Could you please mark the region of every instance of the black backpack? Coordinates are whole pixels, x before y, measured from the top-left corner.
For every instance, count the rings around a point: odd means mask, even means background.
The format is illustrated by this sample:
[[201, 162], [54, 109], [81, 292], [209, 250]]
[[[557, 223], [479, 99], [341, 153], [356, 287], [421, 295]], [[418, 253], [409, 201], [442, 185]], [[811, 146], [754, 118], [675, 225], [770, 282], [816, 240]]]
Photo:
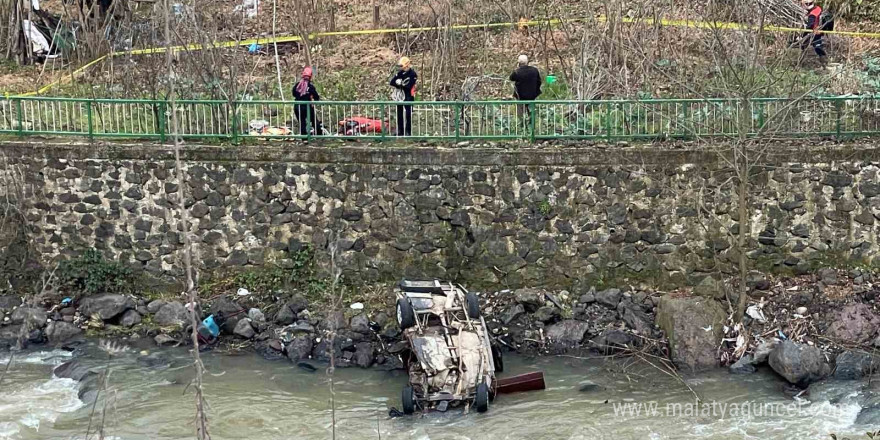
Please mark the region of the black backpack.
[[823, 10], [819, 18], [819, 29], [824, 32], [833, 31], [834, 29], [834, 18], [833, 14], [829, 11]]

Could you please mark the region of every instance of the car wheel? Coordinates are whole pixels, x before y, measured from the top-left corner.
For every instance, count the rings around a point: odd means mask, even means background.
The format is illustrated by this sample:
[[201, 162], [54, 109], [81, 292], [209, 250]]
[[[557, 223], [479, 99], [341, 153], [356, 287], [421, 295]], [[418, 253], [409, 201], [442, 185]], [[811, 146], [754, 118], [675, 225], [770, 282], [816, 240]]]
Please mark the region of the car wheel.
[[465, 297], [465, 305], [467, 314], [470, 319], [480, 319], [480, 313], [479, 302], [477, 297], [475, 293], [468, 292]]
[[477, 412], [482, 413], [486, 412], [488, 410], [489, 400], [489, 386], [485, 383], [480, 383], [477, 387], [474, 405], [475, 405]]
[[409, 415], [413, 414], [415, 411], [415, 397], [413, 389], [411, 386], [405, 386], [402, 391], [402, 406], [404, 414]]
[[500, 373], [504, 371], [503, 360], [502, 352], [500, 347], [496, 345], [491, 345], [491, 349], [495, 371], [496, 373]]
[[400, 298], [397, 302], [397, 319], [401, 330], [407, 329], [415, 325], [415, 313], [413, 309], [411, 304], [404, 298]]

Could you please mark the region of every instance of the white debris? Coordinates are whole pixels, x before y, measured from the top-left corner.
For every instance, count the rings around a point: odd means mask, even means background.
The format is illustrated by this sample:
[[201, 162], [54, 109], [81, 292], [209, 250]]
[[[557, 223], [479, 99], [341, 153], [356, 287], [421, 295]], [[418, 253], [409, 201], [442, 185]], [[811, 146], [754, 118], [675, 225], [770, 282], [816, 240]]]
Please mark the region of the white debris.
[[753, 319], [761, 323], [766, 322], [766, 318], [761, 309], [758, 305], [753, 305], [748, 307], [746, 314]]
[[240, 296], [247, 296], [251, 294], [247, 289], [243, 288], [239, 288], [237, 292], [237, 295]]
[[350, 308], [356, 310], [362, 310], [364, 307], [363, 303], [357, 302], [350, 305]]

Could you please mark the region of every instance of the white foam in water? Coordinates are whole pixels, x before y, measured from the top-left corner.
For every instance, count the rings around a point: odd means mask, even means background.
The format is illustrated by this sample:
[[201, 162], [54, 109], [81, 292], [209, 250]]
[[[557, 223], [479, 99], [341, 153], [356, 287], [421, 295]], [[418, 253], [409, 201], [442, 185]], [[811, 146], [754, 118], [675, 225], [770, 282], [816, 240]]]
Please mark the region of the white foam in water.
[[[25, 354], [16, 354], [13, 359], [13, 363], [44, 365], [59, 365], [71, 359], [73, 355], [71, 352], [64, 350], [52, 350], [50, 351], [44, 351], [32, 352]], [[9, 360], [9, 354], [0, 355], [0, 365], [5, 365]]]
[[38, 431], [43, 423], [53, 424], [61, 414], [75, 411], [83, 406], [83, 402], [78, 399], [77, 395], [78, 383], [71, 379], [52, 378], [35, 386], [30, 384], [0, 394], [0, 412], [4, 419], [13, 421], [0, 423], [0, 440], [5, 440], [19, 437], [19, 433], [24, 429]]

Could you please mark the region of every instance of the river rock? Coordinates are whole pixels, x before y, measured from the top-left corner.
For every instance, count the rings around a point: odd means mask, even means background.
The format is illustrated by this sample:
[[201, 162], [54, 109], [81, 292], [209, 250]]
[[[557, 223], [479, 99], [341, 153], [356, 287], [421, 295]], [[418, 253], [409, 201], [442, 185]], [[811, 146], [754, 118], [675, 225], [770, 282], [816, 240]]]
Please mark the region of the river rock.
[[834, 379], [843, 380], [855, 380], [870, 375], [875, 371], [880, 369], [880, 358], [874, 358], [869, 354], [850, 351], [846, 351], [839, 354], [836, 359], [836, 364], [833, 376]]
[[591, 341], [592, 347], [604, 353], [610, 353], [632, 345], [635, 343], [635, 337], [631, 334], [619, 329], [611, 328], [605, 330]]
[[166, 301], [159, 299], [155, 300], [154, 300], [147, 304], [147, 312], [151, 314], [154, 314], [158, 312], [161, 308], [163, 306], [167, 303]]
[[79, 308], [81, 314], [88, 317], [97, 316], [102, 320], [107, 321], [119, 316], [127, 310], [134, 309], [136, 305], [133, 299], [125, 295], [113, 294], [107, 294], [89, 297], [82, 301]]
[[43, 309], [35, 307], [20, 307], [12, 313], [11, 320], [13, 324], [18, 324], [25, 325], [29, 330], [40, 329], [46, 326], [48, 317], [47, 313]]
[[0, 296], [0, 315], [11, 312], [14, 309], [22, 304], [22, 301], [20, 297], [13, 295], [6, 295], [4, 296]]
[[22, 334], [23, 325], [8, 325], [6, 326], [0, 326], [0, 349], [7, 348], [13, 346], [17, 344], [20, 337], [27, 336]]
[[53, 344], [62, 343], [72, 339], [82, 334], [82, 330], [78, 327], [71, 323], [63, 321], [52, 321], [47, 326], [45, 332], [49, 343]]
[[616, 309], [621, 299], [622, 293], [619, 289], [608, 289], [597, 292], [595, 296], [597, 302], [610, 308]]
[[298, 294], [291, 297], [291, 299], [287, 302], [287, 306], [290, 308], [293, 313], [298, 314], [304, 310], [308, 309], [308, 300], [303, 296]]
[[333, 331], [337, 331], [346, 328], [348, 324], [343, 311], [339, 310], [328, 313], [327, 317], [320, 323], [319, 327], [324, 330]]
[[771, 368], [792, 384], [796, 384], [800, 386], [806, 386], [827, 376], [830, 372], [830, 367], [826, 362], [823, 354], [820, 349], [808, 345], [795, 343], [789, 340], [785, 340], [774, 348], [769, 357], [769, 364]]
[[361, 313], [351, 318], [350, 323], [350, 327], [352, 331], [366, 335], [370, 334], [371, 332], [369, 325], [369, 320], [365, 314]]
[[238, 321], [234, 330], [234, 335], [247, 339], [251, 339], [255, 336], [255, 332], [249, 319], [243, 319]]
[[159, 346], [175, 344], [179, 341], [176, 339], [166, 334], [159, 334], [154, 337], [154, 342]]
[[521, 304], [518, 303], [513, 305], [506, 308], [502, 313], [501, 320], [506, 326], [512, 322], [518, 317], [525, 313], [525, 307]]
[[545, 335], [550, 341], [558, 346], [568, 348], [578, 346], [583, 340], [585, 335], [589, 328], [589, 324], [580, 320], [567, 319], [546, 327], [545, 331]]
[[873, 340], [877, 335], [880, 324], [880, 318], [872, 309], [869, 305], [861, 303], [846, 305], [834, 315], [833, 321], [829, 329], [829, 335], [833, 338], [845, 342], [856, 344], [863, 344]]
[[758, 365], [765, 363], [768, 359], [771, 353], [779, 343], [779, 340], [774, 339], [762, 342], [756, 347], [753, 358], [753, 364]]
[[245, 309], [233, 301], [224, 297], [222, 297], [213, 302], [208, 312], [224, 323], [220, 326], [222, 332], [226, 334], [233, 334], [236, 326], [240, 320], [246, 318]]
[[557, 321], [561, 318], [561, 314], [558, 308], [551, 305], [541, 307], [533, 314], [533, 318], [538, 321], [542, 322], [546, 324], [551, 324]]
[[254, 346], [255, 351], [266, 360], [275, 361], [280, 360], [285, 358], [285, 355], [281, 352], [282, 346], [279, 340], [268, 339], [267, 340], [256, 342]]
[[516, 302], [523, 305], [524, 309], [530, 313], [534, 312], [544, 304], [544, 295], [542, 290], [531, 288], [522, 288], [514, 291], [514, 297]]
[[620, 312], [623, 320], [629, 328], [636, 330], [640, 335], [650, 335], [653, 329], [652, 320], [650, 316], [643, 311], [642, 307], [629, 301], [621, 301], [620, 306], [617, 310], [623, 310]]
[[176, 300], [165, 304], [157, 311], [153, 318], [153, 322], [158, 325], [163, 327], [170, 326], [185, 327], [188, 321], [188, 314], [184, 305]]
[[707, 298], [719, 300], [725, 299], [725, 292], [724, 285], [719, 281], [707, 275], [693, 290], [694, 294]]
[[296, 321], [296, 315], [287, 304], [283, 304], [276, 313], [273, 319], [276, 324], [281, 325], [289, 325]]
[[250, 310], [249, 308], [247, 315], [250, 320], [256, 322], [264, 322], [266, 321], [265, 316], [258, 308], [251, 308]]
[[92, 371], [87, 367], [79, 363], [79, 360], [71, 360], [60, 365], [53, 370], [54, 377], [63, 378], [67, 378], [78, 382], [78, 398], [83, 402], [88, 403], [92, 401], [97, 397], [98, 387], [98, 374]]
[[730, 365], [729, 370], [730, 374], [750, 374], [755, 372], [757, 370], [753, 364], [754, 360], [750, 354], [745, 354], [734, 364]]
[[140, 323], [142, 319], [141, 315], [137, 311], [133, 310], [128, 310], [124, 312], [120, 320], [120, 324], [124, 327], [130, 328]]
[[373, 364], [375, 359], [374, 354], [373, 347], [370, 343], [366, 342], [363, 342], [356, 344], [356, 348], [354, 358], [355, 363], [358, 367], [365, 368], [369, 368]]
[[302, 360], [309, 358], [313, 348], [314, 344], [313, 338], [310, 334], [304, 333], [294, 336], [292, 339], [286, 346], [286, 353], [289, 360], [294, 363], [297, 363]]
[[669, 342], [672, 360], [677, 366], [695, 371], [711, 368], [717, 365], [716, 353], [723, 336], [723, 327], [727, 316], [722, 306], [713, 300], [700, 297], [692, 297], [676, 298], [666, 294], [661, 298], [656, 317], [656, 323], [665, 333]]

